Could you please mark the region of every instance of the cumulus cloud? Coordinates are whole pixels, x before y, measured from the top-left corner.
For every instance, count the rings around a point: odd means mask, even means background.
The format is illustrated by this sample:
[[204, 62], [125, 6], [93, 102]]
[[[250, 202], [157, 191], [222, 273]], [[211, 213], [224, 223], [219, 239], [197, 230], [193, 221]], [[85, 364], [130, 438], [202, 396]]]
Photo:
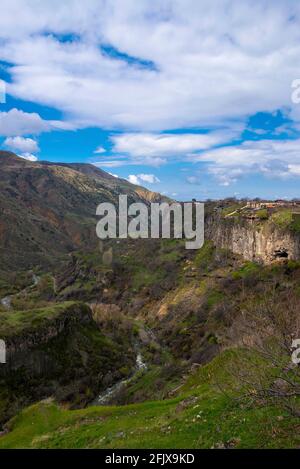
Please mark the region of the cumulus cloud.
[[24, 153], [22, 154], [18, 154], [18, 156], [29, 161], [34, 162], [38, 160], [38, 159], [35, 155], [28, 153]]
[[38, 143], [34, 140], [30, 138], [26, 138], [18, 136], [19, 137], [9, 137], [5, 139], [4, 144], [5, 146], [14, 151], [21, 152], [27, 154], [31, 153], [35, 153], [39, 151]]
[[101, 146], [100, 146], [96, 148], [94, 152], [96, 154], [101, 154], [106, 152], [105, 148]]
[[37, 156], [33, 153], [38, 153], [40, 150], [37, 141], [31, 138], [27, 138], [20, 136], [15, 137], [8, 137], [3, 141], [3, 146], [16, 153], [20, 157], [32, 162], [37, 161]]
[[187, 177], [186, 178], [186, 182], [189, 184], [193, 185], [197, 185], [201, 184], [201, 179], [197, 176], [189, 176]]
[[113, 137], [112, 138], [115, 151], [127, 153], [134, 157], [145, 156], [155, 157], [170, 156], [180, 154], [189, 153], [194, 151], [206, 149], [218, 144], [223, 143], [231, 137], [233, 132], [229, 131], [229, 135], [221, 132], [215, 132], [199, 134], [160, 134], [138, 133], [127, 133]]
[[168, 158], [185, 158], [188, 154], [213, 147], [229, 141], [241, 131], [240, 127], [235, 127], [231, 129], [226, 129], [204, 133], [184, 134], [169, 134], [165, 133], [161, 134], [155, 133], [125, 133], [112, 137], [113, 147], [114, 152], [127, 154], [129, 158], [128, 163], [133, 164], [143, 163], [154, 166], [158, 166], [167, 162]]
[[300, 163], [298, 164], [291, 164], [288, 166], [289, 170], [289, 172], [291, 175], [300, 176]]
[[138, 177], [141, 181], [146, 182], [152, 184], [156, 183], [160, 183], [160, 180], [155, 175], [151, 174], [139, 174]]
[[158, 183], [161, 181], [155, 175], [151, 174], [139, 174], [135, 175], [129, 175], [128, 177], [128, 181], [136, 185], [141, 185], [144, 183], [153, 184]]
[[[159, 2], [124, 0], [87, 0], [83, 9], [81, 0], [42, 2], [23, 0], [2, 0], [0, 23], [0, 59], [12, 64], [8, 69], [12, 78], [7, 91], [15, 97], [54, 107], [60, 110], [77, 125], [146, 131], [209, 126], [234, 119], [243, 121], [246, 117], [260, 110], [271, 111], [284, 107], [291, 108], [292, 116], [296, 121], [300, 121], [300, 108], [291, 103], [291, 84], [299, 75], [298, 60], [300, 49], [299, 35], [300, 5], [293, 0], [278, 2], [244, 0], [240, 2], [230, 0], [223, 2], [184, 0], [166, 0]], [[22, 15], [16, 15], [15, 11], [22, 11]]]
[[58, 121], [48, 120], [43, 120], [38, 113], [28, 113], [18, 109], [14, 108], [7, 112], [0, 112], [0, 136], [8, 137], [11, 136], [35, 135], [53, 130], [70, 130], [74, 127], [71, 124]]
[[0, 135], [5, 136], [11, 136], [31, 134], [37, 134], [44, 131], [48, 130], [47, 124], [41, 118], [38, 114], [34, 113], [27, 113], [15, 108], [7, 112], [0, 112]]
[[138, 185], [140, 184], [140, 182], [137, 176], [135, 175], [129, 175], [128, 177], [128, 181], [133, 184]]
[[[0, 135], [6, 137], [30, 136], [55, 129], [67, 129], [89, 127], [100, 127], [123, 133], [112, 136], [113, 155], [93, 164], [106, 168], [141, 164], [158, 166], [174, 159], [198, 162], [222, 185], [227, 186], [248, 174], [260, 173], [266, 176], [285, 179], [298, 177], [300, 172], [298, 152], [299, 140], [268, 141], [263, 129], [255, 129], [257, 141], [234, 144], [249, 117], [260, 111], [271, 112], [284, 109], [293, 129], [290, 138], [300, 134], [300, 105], [292, 102], [292, 84], [299, 76], [300, 43], [299, 39], [300, 3], [293, 0], [282, 2], [244, 0], [240, 2], [229, 0], [225, 2], [206, 0], [168, 0], [150, 2], [146, 0], [86, 0], [84, 9], [81, 0], [38, 2], [31, 0], [2, 0], [0, 22], [0, 60], [8, 62], [7, 71], [10, 75], [7, 85], [7, 93], [15, 98], [49, 106], [63, 113], [65, 122], [47, 121], [35, 113], [26, 113], [16, 109], [0, 113]], [[175, 129], [200, 129], [198, 133], [187, 130], [175, 135]], [[139, 175], [131, 175], [137, 182], [143, 182]], [[95, 154], [104, 153], [99, 146]], [[22, 15], [16, 15], [15, 11], [22, 11]]]
[[207, 166], [207, 171], [215, 177], [221, 185], [227, 186], [235, 182], [242, 177], [249, 174], [262, 174], [268, 177], [285, 179], [300, 176], [300, 138], [293, 140], [274, 140], [246, 141], [239, 145], [219, 148], [200, 154], [191, 156], [190, 161], [205, 163]]

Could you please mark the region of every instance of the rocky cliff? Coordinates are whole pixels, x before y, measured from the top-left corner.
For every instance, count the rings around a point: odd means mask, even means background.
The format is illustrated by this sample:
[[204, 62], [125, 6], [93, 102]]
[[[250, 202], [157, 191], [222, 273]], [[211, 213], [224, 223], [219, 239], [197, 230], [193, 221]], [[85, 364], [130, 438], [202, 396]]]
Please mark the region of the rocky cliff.
[[281, 229], [268, 221], [264, 222], [255, 220], [251, 220], [232, 218], [224, 218], [219, 215], [213, 215], [206, 218], [206, 239], [209, 239], [219, 248], [227, 249], [242, 256], [247, 260], [263, 262], [267, 264], [280, 259], [300, 260], [300, 234], [286, 229]]
[[[70, 302], [49, 308], [50, 314], [45, 315], [43, 309], [30, 312], [26, 311], [17, 313], [11, 312], [4, 316], [0, 329], [2, 339], [5, 340], [6, 348], [6, 364], [0, 367], [0, 376], [6, 375], [15, 370], [22, 368], [26, 369], [31, 375], [39, 375], [48, 372], [54, 366], [46, 349], [48, 344], [61, 335], [69, 335], [77, 328], [81, 326], [95, 326], [90, 308], [85, 304]], [[15, 316], [18, 314], [18, 319], [14, 321], [14, 327], [5, 327], [6, 316]], [[32, 316], [32, 321], [27, 322], [25, 316]], [[17, 325], [18, 321], [22, 322], [21, 327]]]
[[104, 325], [101, 331], [93, 319], [91, 309], [83, 303], [69, 302], [59, 304], [49, 305], [49, 307], [30, 311], [10, 311], [6, 313], [1, 313], [0, 332], [0, 337], [5, 341], [7, 356], [6, 364], [0, 364], [0, 424], [19, 410], [23, 406], [41, 399], [54, 396], [59, 402], [68, 402], [71, 406], [80, 407], [96, 397], [97, 393], [130, 372], [135, 362], [135, 354], [131, 346], [131, 337], [130, 333], [125, 337], [113, 332], [104, 330]]

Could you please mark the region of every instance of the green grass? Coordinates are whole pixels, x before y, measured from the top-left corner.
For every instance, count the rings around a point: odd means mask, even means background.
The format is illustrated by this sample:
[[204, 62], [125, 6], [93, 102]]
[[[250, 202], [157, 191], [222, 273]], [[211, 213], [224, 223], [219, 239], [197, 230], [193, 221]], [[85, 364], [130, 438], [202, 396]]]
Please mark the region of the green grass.
[[293, 220], [291, 224], [291, 230], [297, 233], [300, 233], [300, 214], [293, 214]]
[[268, 210], [266, 209], [261, 209], [255, 212], [255, 213], [257, 217], [261, 220], [267, 220], [268, 218]]
[[222, 209], [222, 214], [224, 217], [232, 213], [241, 208], [242, 208], [243, 204], [244, 203], [240, 203], [236, 202], [236, 203], [226, 207]]
[[243, 264], [243, 265], [240, 269], [232, 273], [232, 277], [235, 279], [240, 279], [247, 278], [254, 275], [258, 275], [262, 273], [262, 267], [256, 263], [254, 262], [248, 261]]
[[292, 211], [287, 209], [283, 210], [281, 210], [277, 212], [272, 215], [271, 219], [274, 224], [280, 228], [288, 228], [291, 224], [293, 220]]
[[0, 298], [10, 295], [15, 294], [32, 284], [32, 274], [29, 272], [23, 272], [9, 273], [0, 271]]
[[220, 291], [212, 289], [212, 290], [209, 291], [206, 298], [206, 303], [209, 309], [213, 308], [216, 304], [220, 303], [224, 298], [224, 293]]
[[75, 302], [66, 302], [64, 303], [56, 304], [43, 308], [26, 311], [12, 311], [0, 313], [0, 337], [7, 338], [11, 336], [15, 336], [28, 330], [39, 328], [45, 323], [58, 317], [63, 313], [68, 313], [72, 314]]
[[181, 388], [178, 396], [172, 399], [115, 407], [91, 407], [83, 410], [69, 411], [50, 402], [38, 403], [24, 410], [9, 423], [10, 431], [0, 439], [0, 448], [154, 448], [207, 448], [227, 446], [233, 446], [237, 448], [264, 448], [297, 447], [300, 443], [299, 433], [297, 429], [299, 422], [291, 418], [277, 407], [242, 407], [215, 387], [214, 382], [220, 380], [234, 384], [231, 377], [226, 374], [226, 365], [235, 361], [237, 352], [227, 351], [220, 355], [208, 365], [201, 368], [189, 378]]
[[139, 290], [143, 287], [152, 285], [159, 282], [163, 277], [164, 276], [162, 271], [158, 269], [155, 271], [151, 271], [144, 267], [140, 266], [139, 266], [133, 274], [132, 277], [132, 287], [134, 291], [138, 291]]
[[202, 248], [198, 250], [197, 254], [196, 254], [194, 262], [196, 266], [202, 269], [207, 269], [209, 265], [213, 258], [215, 251], [215, 249], [211, 241], [205, 241], [205, 242]]
[[282, 229], [288, 229], [294, 232], [299, 233], [300, 233], [300, 215], [299, 213], [295, 213], [291, 210], [289, 209], [283, 209], [272, 215], [271, 219], [273, 223], [276, 226]]
[[[9, 312], [0, 316], [6, 316], [0, 323], [0, 337], [13, 344], [25, 343], [26, 348], [22, 355], [22, 362], [18, 365], [9, 369], [9, 373], [0, 375], [0, 426], [19, 410], [50, 395], [55, 396], [59, 402], [67, 402], [73, 406], [82, 407], [97, 396], [103, 389], [124, 377], [130, 376], [135, 363], [136, 356], [133, 349], [130, 329], [126, 323], [126, 328], [117, 319], [118, 329], [114, 331], [109, 322], [102, 322], [101, 328], [93, 321], [91, 312], [87, 304], [68, 302], [51, 307], [29, 311], [15, 312]], [[10, 360], [14, 364], [14, 355]], [[105, 382], [106, 375], [110, 379]]]

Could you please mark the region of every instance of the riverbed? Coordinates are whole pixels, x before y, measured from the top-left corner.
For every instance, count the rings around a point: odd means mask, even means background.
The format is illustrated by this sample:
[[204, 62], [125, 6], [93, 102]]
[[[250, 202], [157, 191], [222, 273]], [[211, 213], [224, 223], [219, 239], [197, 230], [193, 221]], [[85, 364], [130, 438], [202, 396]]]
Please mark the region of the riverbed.
[[22, 290], [14, 295], [7, 296], [1, 299], [0, 302], [3, 307], [7, 310], [10, 310], [12, 307], [11, 303], [13, 297], [27, 291], [30, 288], [37, 286], [40, 280], [40, 277], [33, 273], [32, 276], [32, 283], [30, 286], [26, 287]]
[[131, 382], [140, 371], [147, 371], [147, 365], [144, 360], [140, 350], [138, 350], [136, 358], [136, 364], [134, 373], [128, 378], [121, 380], [113, 385], [114, 386], [109, 387], [102, 392], [90, 405], [94, 406], [108, 405], [112, 398], [117, 395], [120, 390]]

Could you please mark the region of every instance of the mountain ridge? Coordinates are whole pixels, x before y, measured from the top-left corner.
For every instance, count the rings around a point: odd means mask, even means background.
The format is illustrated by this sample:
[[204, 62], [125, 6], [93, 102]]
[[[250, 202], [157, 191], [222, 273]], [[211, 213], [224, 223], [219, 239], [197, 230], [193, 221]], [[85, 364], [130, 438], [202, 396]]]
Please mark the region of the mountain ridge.
[[61, 257], [79, 248], [96, 246], [98, 240], [95, 233], [96, 221], [96, 208], [99, 203], [104, 202], [118, 203], [118, 196], [125, 193], [128, 197], [128, 202], [142, 202], [146, 203], [163, 201], [168, 199], [159, 194], [149, 191], [142, 187], [136, 186], [123, 179], [119, 179], [91, 165], [44, 162], [32, 162], [21, 158], [13, 153], [0, 151], [0, 204], [1, 208], [0, 229], [0, 258], [2, 271], [25, 270], [38, 266], [47, 267], [56, 263]]

